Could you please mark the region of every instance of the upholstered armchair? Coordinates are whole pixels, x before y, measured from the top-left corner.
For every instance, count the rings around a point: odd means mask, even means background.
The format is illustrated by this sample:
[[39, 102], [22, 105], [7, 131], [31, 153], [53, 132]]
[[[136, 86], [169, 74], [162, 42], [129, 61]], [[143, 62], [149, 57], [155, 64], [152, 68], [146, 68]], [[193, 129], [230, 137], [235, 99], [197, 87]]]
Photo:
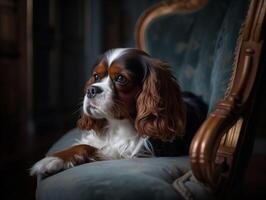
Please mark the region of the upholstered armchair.
[[[197, 132], [191, 144], [189, 156], [175, 157], [141, 158], [129, 160], [102, 161], [84, 164], [45, 178], [38, 177], [38, 183], [36, 195], [37, 199], [47, 200], [52, 199], [133, 199], [205, 199], [231, 197], [237, 194], [252, 148], [254, 133], [251, 133], [253, 109], [256, 102], [256, 91], [260, 84], [260, 76], [263, 72], [261, 52], [265, 52], [262, 47], [265, 37], [262, 33], [265, 27], [266, 0], [172, 0], [170, 1], [163, 1], [147, 10], [139, 19], [136, 29], [136, 39], [137, 47], [146, 51], [152, 55], [170, 63], [182, 89], [200, 95], [209, 106], [209, 110], [207, 118]], [[54, 144], [48, 153], [55, 152], [71, 145], [83, 132], [75, 128]]]

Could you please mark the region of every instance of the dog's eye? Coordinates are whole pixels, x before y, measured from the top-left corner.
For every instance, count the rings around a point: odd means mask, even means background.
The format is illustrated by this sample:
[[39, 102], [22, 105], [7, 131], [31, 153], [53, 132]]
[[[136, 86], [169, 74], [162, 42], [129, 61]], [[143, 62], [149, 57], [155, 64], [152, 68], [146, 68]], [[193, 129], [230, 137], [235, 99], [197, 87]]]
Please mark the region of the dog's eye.
[[125, 76], [121, 75], [119, 75], [114, 79], [116, 80], [113, 80], [119, 84], [124, 85], [128, 83], [128, 81]]
[[94, 74], [94, 78], [96, 82], [97, 81], [100, 80], [100, 76], [98, 74]]

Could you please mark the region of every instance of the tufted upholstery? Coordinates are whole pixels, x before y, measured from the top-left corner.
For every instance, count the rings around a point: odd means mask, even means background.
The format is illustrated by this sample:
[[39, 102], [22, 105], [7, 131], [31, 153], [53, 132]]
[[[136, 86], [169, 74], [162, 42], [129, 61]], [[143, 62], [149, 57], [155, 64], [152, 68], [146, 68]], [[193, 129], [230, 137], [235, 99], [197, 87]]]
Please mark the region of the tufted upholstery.
[[156, 18], [149, 24], [145, 32], [145, 39], [147, 51], [153, 56], [168, 62], [172, 67], [175, 74], [183, 90], [192, 92], [202, 96], [205, 101], [209, 104], [209, 112], [213, 109], [218, 100], [222, 98], [226, 89], [231, 76], [234, 53], [240, 28], [246, 15], [248, 4], [248, 0], [210, 0], [204, 7], [194, 12], [179, 13], [163, 16]]

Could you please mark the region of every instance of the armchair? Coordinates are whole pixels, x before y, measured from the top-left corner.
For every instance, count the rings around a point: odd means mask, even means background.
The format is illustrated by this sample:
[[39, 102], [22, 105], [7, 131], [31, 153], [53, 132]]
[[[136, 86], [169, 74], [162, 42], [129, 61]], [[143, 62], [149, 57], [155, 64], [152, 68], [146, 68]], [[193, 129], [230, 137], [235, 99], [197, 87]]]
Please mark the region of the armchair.
[[[263, 47], [263, 32], [265, 24], [266, 0], [261, 0], [172, 0], [159, 3], [147, 10], [140, 18], [136, 27], [136, 40], [138, 48], [145, 50], [152, 55], [170, 63], [182, 89], [202, 96], [209, 106], [209, 115], [193, 139], [189, 156], [160, 158], [141, 158], [129, 160], [103, 161], [84, 164], [45, 178], [38, 177], [38, 183], [36, 195], [37, 199], [129, 199], [205, 199], [227, 197], [233, 197], [224, 195], [224, 191], [235, 192], [243, 174], [252, 148], [253, 135], [250, 131], [252, 127], [251, 119], [253, 114], [253, 106], [256, 101], [256, 90], [260, 83], [260, 76], [263, 72], [260, 57]], [[75, 128], [54, 144], [48, 153], [55, 152], [72, 145], [82, 132]]]
[[256, 93], [259, 82], [263, 64], [259, 62], [264, 38], [262, 34], [265, 27], [265, 17], [266, 1], [214, 1], [198, 0], [196, 1], [173, 1], [163, 2], [146, 11], [141, 18], [137, 27], [136, 36], [138, 47], [147, 51], [153, 55], [170, 62], [174, 69], [182, 88], [203, 96], [204, 100], [209, 103], [209, 114], [194, 138], [190, 147], [190, 162], [193, 173], [198, 180], [208, 186], [220, 196], [226, 191], [232, 196], [240, 187], [241, 183], [252, 148], [254, 140], [250, 120], [254, 114], [252, 110], [256, 97]]

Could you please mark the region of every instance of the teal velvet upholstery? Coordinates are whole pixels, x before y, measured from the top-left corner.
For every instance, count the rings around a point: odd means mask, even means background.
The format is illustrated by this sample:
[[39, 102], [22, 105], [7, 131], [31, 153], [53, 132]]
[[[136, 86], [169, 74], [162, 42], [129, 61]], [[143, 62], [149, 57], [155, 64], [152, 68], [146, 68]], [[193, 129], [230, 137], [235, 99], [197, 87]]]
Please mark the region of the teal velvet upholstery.
[[218, 100], [222, 98], [226, 89], [231, 76], [234, 52], [241, 25], [247, 13], [248, 4], [248, 0], [210, 0], [204, 7], [194, 12], [181, 13], [177, 13], [156, 18], [148, 26], [145, 33], [145, 45], [149, 53], [153, 56], [161, 59], [169, 63], [183, 91], [190, 91], [201, 96], [209, 105], [209, 111], [212, 111]]
[[[244, 20], [247, 10], [249, 4], [249, 0], [210, 0], [205, 7], [194, 12], [182, 13], [177, 13], [157, 18], [148, 26], [145, 33], [146, 43], [149, 52], [153, 57], [157, 57], [170, 63], [182, 89], [202, 96], [205, 101], [209, 104], [209, 111], [211, 111], [218, 100], [223, 97], [225, 91], [231, 75], [235, 47], [240, 28]], [[173, 158], [143, 158], [128, 160], [118, 160], [89, 163], [66, 170], [52, 176], [44, 178], [39, 177], [36, 195], [38, 200], [58, 200], [77, 199], [81, 200], [89, 199], [93, 200], [100, 199], [153, 199], [164, 200], [189, 198], [202, 199], [207, 199], [211, 198], [209, 190], [195, 180], [191, 172], [188, 157], [175, 157]], [[82, 132], [77, 129], [74, 129], [57, 142], [48, 152], [55, 152], [67, 147], [74, 143], [76, 138], [79, 138]]]

